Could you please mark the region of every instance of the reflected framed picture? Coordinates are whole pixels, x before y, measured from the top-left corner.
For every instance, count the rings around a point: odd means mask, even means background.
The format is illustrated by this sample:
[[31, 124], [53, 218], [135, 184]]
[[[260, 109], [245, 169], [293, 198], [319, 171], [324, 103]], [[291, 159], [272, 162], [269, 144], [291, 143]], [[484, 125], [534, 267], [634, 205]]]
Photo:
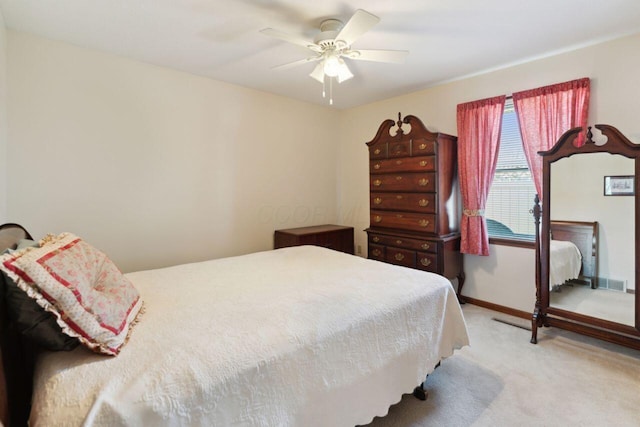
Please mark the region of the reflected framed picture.
[[623, 176], [604, 176], [604, 196], [631, 196], [635, 195], [635, 177], [632, 175], [627, 175]]

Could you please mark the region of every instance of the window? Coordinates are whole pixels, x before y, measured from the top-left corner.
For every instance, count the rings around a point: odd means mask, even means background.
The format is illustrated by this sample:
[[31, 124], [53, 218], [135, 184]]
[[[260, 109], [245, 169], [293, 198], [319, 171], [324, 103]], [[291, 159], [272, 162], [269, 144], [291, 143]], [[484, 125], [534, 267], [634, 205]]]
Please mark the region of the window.
[[535, 241], [535, 226], [530, 211], [533, 206], [536, 192], [532, 177], [525, 156], [517, 118], [512, 99], [506, 99], [502, 124], [500, 144], [496, 170], [485, 208], [485, 217], [490, 238], [497, 238], [524, 241]]

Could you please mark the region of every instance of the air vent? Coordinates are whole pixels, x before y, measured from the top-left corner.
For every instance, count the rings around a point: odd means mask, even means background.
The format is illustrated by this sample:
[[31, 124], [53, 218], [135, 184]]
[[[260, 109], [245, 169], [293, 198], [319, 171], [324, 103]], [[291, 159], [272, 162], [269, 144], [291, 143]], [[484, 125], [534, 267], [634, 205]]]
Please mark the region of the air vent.
[[598, 277], [598, 288], [619, 291], [626, 292], [626, 281], [602, 277]]

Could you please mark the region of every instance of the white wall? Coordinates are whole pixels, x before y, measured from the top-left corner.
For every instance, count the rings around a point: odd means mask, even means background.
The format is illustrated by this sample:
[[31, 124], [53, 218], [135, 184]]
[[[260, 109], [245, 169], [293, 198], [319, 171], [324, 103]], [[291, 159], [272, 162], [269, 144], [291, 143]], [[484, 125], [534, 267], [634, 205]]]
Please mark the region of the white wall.
[[[590, 122], [612, 124], [636, 142], [640, 142], [640, 82], [637, 71], [640, 67], [640, 35], [635, 35], [524, 64], [441, 85], [399, 97], [345, 111], [341, 117], [342, 126], [338, 174], [341, 221], [357, 226], [356, 244], [366, 249], [366, 234], [362, 230], [368, 226], [368, 155], [365, 143], [373, 138], [381, 122], [386, 119], [396, 119], [399, 111], [403, 115], [412, 114], [420, 117], [429, 129], [456, 135], [456, 104], [584, 77], [592, 78], [592, 95], [590, 107]], [[533, 250], [492, 245], [490, 257], [464, 256], [467, 280], [462, 294], [478, 299], [526, 311], [532, 310], [535, 299], [534, 277], [535, 265]]]
[[[366, 236], [363, 231], [368, 225], [368, 156], [365, 142], [371, 140], [383, 120], [397, 117], [397, 113], [418, 115], [431, 130], [457, 134], [455, 111], [459, 103], [583, 77], [592, 78], [591, 123], [611, 123], [636, 142], [640, 142], [639, 105], [640, 34], [536, 61], [441, 85], [407, 95], [343, 111], [336, 111], [19, 33], [8, 31], [8, 160], [7, 220], [20, 221], [36, 234], [72, 230], [105, 251], [126, 271], [161, 266], [271, 248], [273, 229], [330, 222], [356, 226], [356, 243], [366, 255]], [[530, 312], [534, 299], [534, 259], [533, 250], [492, 245], [490, 257], [465, 256], [466, 296]]]
[[108, 253], [125, 272], [273, 248], [273, 229], [332, 222], [337, 220], [336, 187], [337, 129], [333, 125], [339, 117], [337, 111], [300, 102], [21, 33], [8, 31], [9, 130], [8, 171], [8, 219], [24, 224], [35, 235], [71, 231]]
[[7, 136], [7, 62], [7, 38], [3, 15], [0, 8], [0, 172], [0, 224], [6, 222], [7, 214], [7, 200], [6, 196], [7, 192], [6, 179], [7, 179], [6, 168]]

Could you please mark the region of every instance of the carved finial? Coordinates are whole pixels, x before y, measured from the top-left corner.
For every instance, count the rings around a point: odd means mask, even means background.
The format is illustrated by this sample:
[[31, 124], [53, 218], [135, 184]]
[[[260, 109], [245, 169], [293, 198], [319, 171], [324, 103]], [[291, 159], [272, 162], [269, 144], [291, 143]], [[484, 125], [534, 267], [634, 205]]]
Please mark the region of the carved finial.
[[398, 116], [398, 120], [396, 123], [398, 127], [397, 135], [398, 134], [403, 135], [404, 133], [403, 128], [402, 130], [402, 125], [403, 123], [401, 119], [401, 114], [399, 111]]
[[592, 139], [593, 135], [591, 129], [593, 127], [589, 126], [588, 129], [587, 133], [586, 135], [587, 139], [585, 143], [585, 144], [589, 144], [590, 143], [595, 144], [595, 143]]

